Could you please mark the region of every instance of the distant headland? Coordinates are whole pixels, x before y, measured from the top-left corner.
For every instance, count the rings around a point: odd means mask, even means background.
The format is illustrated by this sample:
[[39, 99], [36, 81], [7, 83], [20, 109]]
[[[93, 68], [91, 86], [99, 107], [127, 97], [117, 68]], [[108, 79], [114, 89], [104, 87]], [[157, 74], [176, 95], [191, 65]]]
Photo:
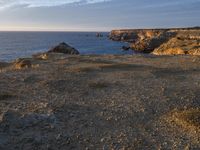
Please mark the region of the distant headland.
[[110, 39], [116, 41], [122, 41], [130, 43], [130, 48], [137, 52], [150, 53], [157, 55], [170, 55], [185, 54], [196, 55], [200, 55], [200, 27], [196, 26], [198, 27], [182, 28], [169, 28], [163, 29], [165, 28], [155, 29], [130, 29], [112, 30], [110, 34]]

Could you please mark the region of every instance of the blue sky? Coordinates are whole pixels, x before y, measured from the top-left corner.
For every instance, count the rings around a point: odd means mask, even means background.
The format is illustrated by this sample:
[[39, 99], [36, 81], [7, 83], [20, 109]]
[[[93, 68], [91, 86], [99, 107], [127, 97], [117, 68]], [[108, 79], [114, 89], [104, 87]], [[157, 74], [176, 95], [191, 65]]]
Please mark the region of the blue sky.
[[87, 31], [108, 31], [113, 29], [126, 28], [148, 28], [177, 27], [200, 26], [200, 0], [0, 0], [0, 30], [44, 30]]

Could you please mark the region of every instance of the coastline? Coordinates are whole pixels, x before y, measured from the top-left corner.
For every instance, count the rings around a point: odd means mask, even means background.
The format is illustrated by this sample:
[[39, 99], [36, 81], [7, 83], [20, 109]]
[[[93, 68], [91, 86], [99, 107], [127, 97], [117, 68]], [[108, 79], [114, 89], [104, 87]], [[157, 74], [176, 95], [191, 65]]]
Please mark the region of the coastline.
[[[176, 142], [176, 148], [181, 149], [188, 147], [192, 149], [199, 148], [200, 146], [199, 118], [200, 114], [199, 106], [200, 64], [200, 57], [196, 56], [183, 55], [175, 56], [131, 55], [69, 55], [54, 53], [40, 54], [35, 55], [31, 58], [20, 59], [1, 68], [0, 77], [0, 101], [1, 118], [0, 125], [1, 127], [0, 134], [3, 139], [0, 143], [0, 147], [4, 149], [19, 147], [23, 149], [31, 149], [35, 147], [41, 149], [45, 149], [49, 147], [53, 149], [64, 149], [69, 148], [82, 149], [121, 148], [130, 149], [134, 148], [141, 149], [150, 148], [154, 149], [161, 148], [165, 149], [174, 147]], [[18, 63], [26, 60], [27, 65], [22, 65]]]
[[156, 0], [150, 1], [144, 0], [34, 0], [0, 0], [0, 114], [0, 150], [200, 150], [200, 14], [200, 0], [180, 0], [176, 1], [170, 0]]
[[111, 54], [115, 54], [120, 53], [118, 54], [130, 53], [126, 51], [121, 51], [121, 47], [125, 44], [121, 42], [116, 42], [109, 40], [107, 36], [108, 36], [109, 33], [104, 33], [100, 32], [105, 35], [102, 37], [96, 37], [96, 33], [94, 32], [31, 32], [33, 33], [27, 32], [25, 33], [21, 32], [13, 33], [15, 32], [11, 32], [9, 33], [3, 33], [5, 34], [0, 33], [0, 61], [8, 61], [16, 59], [22, 57], [28, 57], [36, 53], [43, 52], [53, 47], [61, 42], [65, 42], [78, 49], [81, 54], [102, 54], [106, 53]]
[[137, 52], [146, 53], [151, 53], [155, 55], [182, 55], [186, 54], [193, 55], [200, 55], [200, 27], [195, 27], [193, 28], [177, 28], [155, 29], [138, 29], [116, 30], [112, 30], [110, 34], [110, 39], [116, 41], [120, 41], [129, 42], [130, 44], [130, 49], [131, 49]]

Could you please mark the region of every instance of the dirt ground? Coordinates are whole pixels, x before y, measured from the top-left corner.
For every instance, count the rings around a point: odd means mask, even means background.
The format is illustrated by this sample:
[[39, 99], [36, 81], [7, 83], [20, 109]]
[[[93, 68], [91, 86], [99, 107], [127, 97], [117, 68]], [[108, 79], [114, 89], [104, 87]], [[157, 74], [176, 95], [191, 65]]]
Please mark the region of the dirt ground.
[[17, 66], [16, 63], [0, 63], [0, 149], [4, 150], [65, 150], [69, 149], [92, 150], [100, 149], [105, 150], [141, 150], [156, 149], [154, 150], [168, 149], [187, 150], [191, 149], [196, 150], [200, 148], [200, 57], [190, 56], [172, 56], [132, 55], [70, 56], [59, 54], [49, 54], [44, 56], [39, 55], [28, 59], [29, 65], [25, 65]]

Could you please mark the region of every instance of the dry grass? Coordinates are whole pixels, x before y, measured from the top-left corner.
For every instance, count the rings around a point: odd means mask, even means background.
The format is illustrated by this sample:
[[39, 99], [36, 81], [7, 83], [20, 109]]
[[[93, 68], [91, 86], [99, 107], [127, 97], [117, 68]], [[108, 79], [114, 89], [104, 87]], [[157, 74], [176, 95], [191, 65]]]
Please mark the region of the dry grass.
[[1, 73], [8, 69], [11, 64], [12, 63], [0, 62], [0, 73]]
[[101, 70], [103, 68], [108, 66], [112, 66], [109, 64], [96, 64], [82, 63], [81, 65], [74, 67], [75, 66], [70, 67], [65, 71], [70, 72], [76, 72], [74, 73], [79, 72], [89, 72]]
[[7, 67], [11, 64], [10, 63], [2, 62], [0, 62], [0, 69]]
[[169, 122], [176, 125], [180, 126], [181, 128], [190, 132], [190, 131], [194, 131], [195, 133], [200, 132], [200, 109], [192, 109], [194, 108], [186, 110], [180, 111], [176, 110], [171, 112], [167, 118], [165, 119]]
[[91, 82], [90, 84], [89, 82], [89, 87], [95, 89], [100, 89], [107, 88], [108, 87], [108, 83], [102, 82]]
[[117, 63], [115, 64], [108, 65], [104, 66], [101, 66], [102, 69], [118, 69], [122, 70], [135, 69], [139, 67], [141, 66], [139, 66], [130, 64], [122, 63]]

